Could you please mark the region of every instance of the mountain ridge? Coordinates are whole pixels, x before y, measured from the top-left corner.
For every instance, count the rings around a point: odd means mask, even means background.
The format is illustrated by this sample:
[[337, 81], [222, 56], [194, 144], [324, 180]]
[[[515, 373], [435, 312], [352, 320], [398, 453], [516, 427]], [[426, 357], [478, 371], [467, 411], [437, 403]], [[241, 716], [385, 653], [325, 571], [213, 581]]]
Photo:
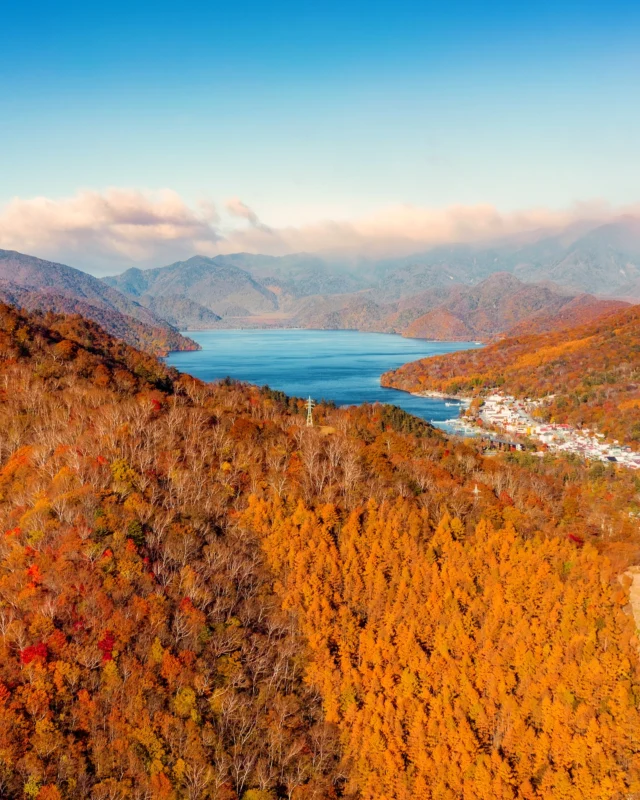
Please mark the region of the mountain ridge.
[[[487, 339], [499, 335], [507, 335], [514, 326], [523, 325], [535, 330], [537, 325], [551, 329], [565, 326], [572, 321], [587, 321], [616, 308], [623, 308], [628, 304], [623, 301], [604, 300], [588, 294], [571, 295], [555, 291], [547, 286], [524, 283], [510, 273], [495, 273], [486, 279], [472, 286], [457, 284], [426, 291], [400, 301], [378, 305], [369, 292], [353, 299], [344, 307], [324, 312], [321, 304], [293, 319], [304, 327], [350, 329], [395, 333], [411, 338], [423, 338], [435, 340], [452, 340]], [[572, 315], [562, 314], [568, 307], [572, 307]]]
[[[451, 287], [469, 287], [455, 290], [464, 293], [499, 273], [507, 283], [511, 278], [545, 287], [557, 295], [592, 295], [625, 299], [640, 293], [640, 223], [635, 217], [622, 217], [604, 224], [582, 221], [554, 231], [543, 230], [487, 243], [443, 245], [402, 257], [378, 259], [304, 253], [276, 256], [240, 253], [210, 257], [198, 256], [166, 266], [145, 270], [133, 269], [103, 280], [144, 304], [151, 305], [150, 297], [164, 296], [165, 310], [180, 327], [191, 327], [191, 320], [168, 307], [171, 295], [188, 298], [224, 319], [218, 321], [201, 313], [202, 324], [213, 327], [236, 324], [253, 326], [356, 327], [361, 330], [404, 332], [420, 317], [436, 309], [435, 299], [441, 295], [448, 301]], [[441, 336], [440, 330], [468, 327], [470, 336], [498, 332], [492, 324], [474, 324], [452, 311], [458, 322], [442, 310], [437, 315], [413, 326], [411, 335]], [[420, 314], [414, 298], [422, 298], [425, 304]], [[559, 306], [555, 298], [547, 296], [551, 305]], [[532, 301], [531, 289], [523, 304]], [[523, 316], [521, 312], [513, 322], [518, 324]], [[533, 308], [532, 313], [542, 312], [543, 308]], [[444, 324], [448, 317], [453, 325]]]

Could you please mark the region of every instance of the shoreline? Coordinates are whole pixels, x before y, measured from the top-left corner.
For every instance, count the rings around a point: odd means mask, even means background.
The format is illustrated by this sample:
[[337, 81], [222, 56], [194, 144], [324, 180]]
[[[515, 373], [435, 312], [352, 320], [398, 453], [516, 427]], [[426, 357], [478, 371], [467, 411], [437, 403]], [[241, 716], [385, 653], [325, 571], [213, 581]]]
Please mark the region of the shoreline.
[[[379, 402], [398, 406], [415, 416], [437, 426], [442, 426], [452, 435], [477, 434], [480, 430], [471, 430], [465, 413], [471, 402], [471, 398], [457, 396], [451, 393], [439, 392], [413, 392], [386, 385], [384, 380], [389, 368], [381, 357], [362, 391], [345, 392], [358, 396], [342, 398], [343, 392], [337, 391], [336, 403], [346, 405]], [[424, 339], [408, 339], [397, 334], [383, 334], [348, 330], [342, 331], [305, 328], [296, 331], [302, 337], [303, 332], [320, 335], [343, 334], [359, 337], [379, 337], [406, 343], [400, 348], [394, 344], [385, 345], [394, 359], [404, 356], [402, 363], [408, 363], [426, 349], [444, 350], [443, 355], [462, 349], [473, 348], [473, 343], [450, 340], [446, 342]], [[216, 350], [215, 341], [217, 336], [254, 335], [267, 339], [269, 335], [294, 330], [271, 327], [263, 329], [229, 328], [183, 330], [183, 335], [193, 337], [201, 354], [208, 349]], [[189, 360], [189, 355], [196, 356], [194, 351], [173, 351], [164, 357], [164, 362], [191, 375], [198, 375], [197, 362]], [[300, 387], [293, 391], [284, 384], [280, 389], [291, 396], [301, 396]], [[251, 374], [244, 378], [258, 385], [266, 382]], [[424, 404], [408, 398], [415, 398], [421, 401], [430, 397], [439, 402]], [[394, 392], [402, 392], [408, 399], [403, 401], [400, 395], [389, 397]], [[376, 390], [368, 382], [372, 378], [382, 391]], [[223, 373], [232, 375], [237, 374], [230, 366]], [[367, 354], [372, 346], [363, 344], [362, 347]], [[375, 344], [375, 353], [382, 356], [385, 350], [379, 353]], [[204, 380], [214, 380], [209, 373]], [[235, 352], [235, 344], [230, 349]], [[460, 430], [463, 425], [467, 431]], [[349, 346], [345, 352], [350, 352]]]
[[432, 398], [442, 400], [454, 400], [458, 408], [458, 412], [456, 416], [439, 423], [432, 423], [438, 427], [443, 424], [448, 426], [447, 435], [463, 437], [470, 436], [479, 436], [487, 433], [486, 429], [477, 423], [475, 419], [468, 418], [461, 415], [462, 411], [468, 409], [472, 402], [472, 398], [465, 396], [459, 396], [436, 391], [412, 392], [394, 387], [386, 387], [395, 389], [397, 391], [402, 391], [413, 396], [423, 398]]
[[385, 388], [391, 388], [397, 391], [403, 391], [416, 397], [441, 399], [444, 400], [453, 400], [462, 406], [467, 408], [471, 405], [472, 399], [467, 396], [454, 395], [435, 391], [413, 392], [398, 388], [394, 386], [384, 387]]

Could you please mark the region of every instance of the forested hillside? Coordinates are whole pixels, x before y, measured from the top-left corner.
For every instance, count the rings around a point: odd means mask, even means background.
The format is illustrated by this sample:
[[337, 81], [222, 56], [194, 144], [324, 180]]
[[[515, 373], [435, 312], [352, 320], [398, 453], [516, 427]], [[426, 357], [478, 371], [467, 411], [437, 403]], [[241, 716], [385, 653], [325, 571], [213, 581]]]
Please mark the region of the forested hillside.
[[159, 356], [164, 356], [173, 351], [197, 350], [198, 346], [194, 341], [184, 336], [164, 321], [152, 325], [121, 313], [114, 309], [93, 305], [81, 299], [48, 291], [31, 289], [0, 280], [0, 302], [10, 304], [31, 312], [50, 312], [69, 315], [76, 314], [98, 323], [104, 330], [136, 347]]
[[78, 318], [30, 316], [0, 305], [0, 731], [0, 796], [8, 798], [126, 800], [133, 798], [259, 800], [346, 797], [373, 800], [427, 798], [623, 798], [640, 790], [638, 640], [619, 573], [640, 559], [637, 513], [639, 484], [629, 473], [522, 455], [485, 458], [471, 445], [448, 439], [428, 425], [387, 406], [342, 410], [319, 406], [314, 429], [304, 425], [304, 403], [270, 390], [227, 382], [209, 386], [179, 374]]
[[158, 355], [164, 355], [173, 350], [197, 350], [199, 345], [182, 335], [164, 319], [91, 275], [71, 267], [9, 250], [0, 250], [0, 301], [27, 310], [81, 315], [96, 322], [113, 335], [123, 339], [130, 344]]
[[0, 366], [2, 370], [0, 508], [0, 791], [1, 797], [76, 798], [267, 798], [271, 788], [288, 797], [301, 785], [308, 797], [331, 797], [340, 785], [334, 733], [322, 721], [318, 695], [303, 682], [304, 645], [289, 613], [281, 613], [255, 539], [245, 537], [232, 523], [233, 506], [248, 489], [246, 463], [258, 447], [247, 434], [254, 424], [250, 394], [237, 388], [210, 393], [190, 380], [180, 381], [159, 363], [104, 335], [96, 326], [73, 319], [48, 320], [48, 326], [3, 307], [0, 311]]
[[621, 312], [607, 314], [594, 323], [554, 333], [506, 338], [483, 349], [415, 361], [383, 375], [381, 384], [412, 392], [437, 391], [455, 395], [478, 395], [496, 388], [515, 397], [549, 398], [539, 411], [543, 417], [561, 423], [595, 426], [606, 435], [637, 446], [640, 442], [640, 305]]

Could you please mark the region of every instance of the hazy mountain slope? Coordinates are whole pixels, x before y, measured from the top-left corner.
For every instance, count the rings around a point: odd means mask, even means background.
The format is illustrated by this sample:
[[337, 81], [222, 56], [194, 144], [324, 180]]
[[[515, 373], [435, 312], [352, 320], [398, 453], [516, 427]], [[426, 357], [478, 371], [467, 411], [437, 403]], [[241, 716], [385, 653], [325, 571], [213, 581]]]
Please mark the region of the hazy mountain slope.
[[[199, 256], [165, 267], [148, 270], [133, 269], [105, 280], [107, 284], [146, 304], [145, 297], [186, 297], [222, 317], [247, 318], [243, 323], [252, 324], [252, 316], [272, 324], [369, 330], [405, 331], [413, 323], [412, 335], [446, 336], [452, 314], [477, 335], [485, 336], [519, 323], [527, 314], [540, 313], [551, 300], [544, 287], [555, 295], [590, 292], [611, 296], [634, 297], [640, 294], [640, 220], [624, 216], [605, 225], [583, 220], [556, 231], [539, 230], [493, 242], [442, 246], [408, 256], [382, 259], [300, 253], [280, 257], [240, 253], [208, 258]], [[537, 296], [533, 289], [514, 300], [513, 308], [494, 309], [491, 296], [482, 297], [487, 317], [459, 287], [475, 287], [497, 273], [510, 275], [527, 283], [539, 284]], [[451, 296], [451, 292], [458, 295], [457, 305], [444, 314], [418, 322], [418, 318], [434, 310]], [[188, 311], [164, 308], [167, 315], [181, 328], [193, 327]]]
[[533, 232], [526, 237], [512, 237], [490, 245], [480, 243], [436, 248], [410, 257], [380, 261], [371, 268], [371, 274], [378, 276], [379, 284], [373, 299], [390, 300], [409, 295], [422, 289], [445, 285], [448, 280], [466, 284], [474, 284], [496, 272], [511, 272], [525, 282], [551, 281], [572, 292], [592, 292], [602, 294], [633, 294], [622, 288], [640, 279], [640, 220], [627, 215], [604, 225], [584, 220], [552, 233], [547, 231]]
[[162, 318], [94, 277], [74, 268], [12, 251], [0, 250], [0, 282], [2, 298], [29, 310], [53, 311], [60, 313], [78, 313], [99, 323], [109, 332], [135, 346], [150, 350], [156, 354], [164, 354], [171, 350], [190, 350], [199, 348], [197, 344], [183, 336]]
[[374, 302], [368, 293], [364, 293], [349, 297], [346, 303], [336, 309], [331, 297], [319, 303], [319, 298], [313, 298], [317, 301], [299, 309], [293, 320], [294, 324], [311, 329], [350, 330], [389, 332], [389, 328], [386, 321], [389, 309]]
[[630, 217], [623, 217], [613, 222], [598, 226], [584, 233], [568, 245], [553, 258], [549, 253], [542, 257], [537, 253], [545, 243], [539, 243], [519, 253], [520, 261], [512, 271], [524, 280], [551, 280], [562, 286], [570, 289], [611, 295], [627, 284], [640, 278], [640, 220]]
[[435, 308], [448, 298], [457, 286], [446, 285], [391, 302], [375, 302], [376, 290], [367, 290], [353, 294], [306, 298], [298, 304], [292, 323], [302, 327], [325, 329], [349, 329], [367, 331], [393, 333], [402, 333], [410, 323], [430, 309]]
[[[465, 330], [473, 337], [486, 338], [509, 329], [515, 324], [543, 310], [550, 314], [556, 314], [571, 298], [553, 292], [545, 287], [523, 283], [509, 273], [497, 273], [474, 287], [457, 287], [443, 304], [442, 309], [433, 310], [415, 320], [403, 333], [409, 337], [442, 339], [449, 338], [455, 330]], [[444, 316], [442, 310], [447, 312]]]
[[464, 258], [460, 260], [446, 260], [442, 263], [435, 254], [434, 258], [430, 255], [413, 257], [409, 259], [404, 259], [377, 281], [373, 294], [375, 300], [382, 303], [386, 303], [439, 287], [444, 287], [459, 283], [472, 283], [485, 277], [488, 272], [478, 270]]
[[470, 282], [479, 280], [496, 270], [503, 249], [512, 249], [514, 245], [462, 244], [443, 245], [402, 257], [379, 259], [375, 265], [375, 275], [383, 282], [388, 280], [389, 276], [405, 274], [409, 276], [419, 274], [425, 270], [431, 270], [435, 279], [433, 285], [440, 283], [445, 284], [449, 281]]
[[633, 279], [627, 283], [617, 287], [607, 294], [614, 299], [618, 299], [634, 303], [640, 302], [640, 278], [637, 279]]
[[[596, 318], [602, 313], [623, 307], [623, 303], [600, 300], [592, 296], [574, 297], [545, 286], [523, 283], [510, 273], [496, 273], [473, 287], [464, 285], [442, 286], [391, 303], [381, 304], [373, 300], [374, 292], [361, 293], [354, 296], [340, 296], [338, 307], [331, 305], [332, 298], [306, 305], [294, 318], [297, 323], [311, 328], [346, 329], [398, 333], [409, 337], [442, 340], [486, 339], [509, 330], [522, 322], [528, 331], [551, 330]], [[562, 311], [568, 309], [563, 319]]]
[[420, 283], [428, 276], [435, 284], [441, 284], [447, 272], [459, 283], [475, 283], [495, 272], [511, 272], [525, 282], [552, 281], [567, 289], [608, 294], [627, 283], [640, 277], [640, 220], [627, 215], [604, 225], [583, 220], [551, 233], [547, 231], [532, 232], [526, 236], [515, 236], [490, 245], [480, 243], [436, 248], [406, 259], [392, 259], [377, 265], [382, 270], [394, 294], [405, 295], [410, 287]]
[[141, 304], [153, 311], [156, 315], [162, 318], [175, 327], [184, 330], [197, 330], [215, 328], [222, 318], [206, 307], [184, 296], [155, 296], [143, 295], [140, 299]]
[[276, 310], [278, 306], [277, 296], [257, 281], [246, 271], [236, 266], [224, 257], [209, 258], [202, 256], [195, 256], [185, 261], [177, 262], [168, 266], [147, 270], [131, 269], [120, 275], [103, 279], [105, 283], [135, 298], [145, 295], [152, 297], [186, 297], [220, 316], [236, 316], [236, 307], [244, 308], [251, 314], [259, 314]]
[[[313, 297], [329, 311], [349, 301], [348, 294], [372, 283], [368, 275], [356, 273], [348, 267], [305, 253], [279, 257], [240, 253], [210, 258], [200, 256], [168, 266], [147, 270], [131, 269], [120, 275], [103, 279], [106, 283], [135, 298], [140, 302], [159, 311], [158, 302], [152, 303], [150, 297], [171, 299], [185, 297], [223, 317], [247, 317], [247, 323], [251, 324], [251, 317], [280, 312], [285, 319], [297, 317], [309, 305], [306, 300]], [[166, 318], [184, 329], [195, 327], [193, 323], [193, 308], [189, 312], [185, 307], [172, 309], [165, 305]], [[345, 300], [337, 303], [327, 299], [337, 295], [345, 295]], [[199, 324], [209, 325], [214, 322], [203, 318]]]
[[240, 253], [222, 257], [225, 261], [245, 270], [266, 287], [274, 290], [279, 294], [296, 298], [314, 295], [339, 294], [354, 292], [372, 286], [371, 276], [364, 259], [330, 258], [308, 253], [299, 253], [277, 257]]

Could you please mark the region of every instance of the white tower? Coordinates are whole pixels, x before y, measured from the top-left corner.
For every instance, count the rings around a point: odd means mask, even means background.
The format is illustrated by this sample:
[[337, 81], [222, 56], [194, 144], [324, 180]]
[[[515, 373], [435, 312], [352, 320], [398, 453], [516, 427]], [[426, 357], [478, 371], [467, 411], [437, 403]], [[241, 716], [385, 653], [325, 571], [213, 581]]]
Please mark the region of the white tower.
[[306, 424], [308, 428], [314, 425], [313, 420], [312, 411], [315, 404], [311, 397], [309, 395], [307, 403], [307, 417]]

